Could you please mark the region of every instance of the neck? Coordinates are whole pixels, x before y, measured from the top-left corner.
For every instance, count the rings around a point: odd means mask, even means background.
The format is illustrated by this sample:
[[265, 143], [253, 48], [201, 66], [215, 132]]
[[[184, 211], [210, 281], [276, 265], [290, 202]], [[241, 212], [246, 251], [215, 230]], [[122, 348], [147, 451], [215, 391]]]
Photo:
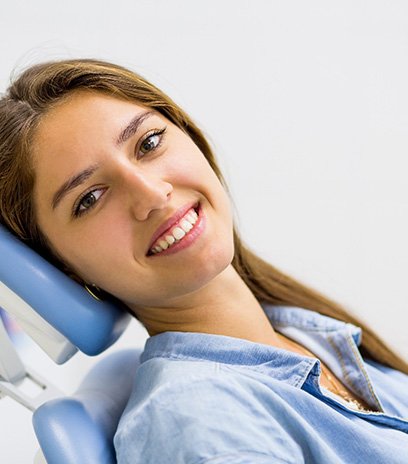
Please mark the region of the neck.
[[150, 336], [166, 331], [199, 332], [230, 336], [260, 343], [282, 346], [282, 344], [259, 302], [231, 264], [230, 265], [216, 277], [210, 284], [196, 292], [188, 295], [188, 299], [176, 302], [173, 308], [161, 308], [137, 310], [138, 319], [144, 324]]

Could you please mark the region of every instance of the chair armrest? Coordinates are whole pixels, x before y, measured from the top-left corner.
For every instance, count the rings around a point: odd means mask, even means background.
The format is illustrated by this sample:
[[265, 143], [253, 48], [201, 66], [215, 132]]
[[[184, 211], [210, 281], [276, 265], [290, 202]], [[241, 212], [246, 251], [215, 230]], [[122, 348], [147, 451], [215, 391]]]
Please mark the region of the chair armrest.
[[113, 443], [113, 438], [121, 415], [126, 405], [131, 392], [142, 349], [133, 349], [117, 351], [107, 356], [97, 363], [85, 377], [75, 394], [70, 397], [55, 399], [44, 404], [36, 410], [33, 416], [33, 424], [36, 435], [48, 464], [116, 464], [116, 459]]

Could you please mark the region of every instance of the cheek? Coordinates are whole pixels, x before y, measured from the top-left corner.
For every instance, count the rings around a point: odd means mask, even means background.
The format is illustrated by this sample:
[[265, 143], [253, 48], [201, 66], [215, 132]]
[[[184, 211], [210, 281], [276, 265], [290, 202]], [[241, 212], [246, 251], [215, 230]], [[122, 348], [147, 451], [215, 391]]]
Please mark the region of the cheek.
[[226, 194], [219, 180], [201, 151], [195, 146], [188, 145], [187, 147], [183, 147], [184, 151], [177, 151], [176, 156], [172, 156], [164, 170], [168, 178], [175, 186], [179, 185], [202, 193], [210, 200], [216, 201], [220, 196]]
[[204, 155], [189, 137], [184, 134], [169, 142], [169, 148], [164, 157], [159, 161], [163, 172], [171, 179], [186, 182], [201, 179], [201, 184], [208, 176], [210, 171], [212, 170]]
[[126, 228], [126, 224], [116, 217], [106, 221], [101, 213], [98, 218], [93, 221], [90, 227], [91, 221], [88, 221], [86, 227], [79, 227], [68, 234], [58, 233], [58, 231], [53, 230], [52, 240], [57, 250], [65, 259], [70, 266], [84, 279], [89, 282], [97, 280], [102, 276], [111, 275], [112, 268], [119, 269], [119, 263], [123, 264], [125, 260], [125, 256], [132, 256], [133, 251], [130, 231]]

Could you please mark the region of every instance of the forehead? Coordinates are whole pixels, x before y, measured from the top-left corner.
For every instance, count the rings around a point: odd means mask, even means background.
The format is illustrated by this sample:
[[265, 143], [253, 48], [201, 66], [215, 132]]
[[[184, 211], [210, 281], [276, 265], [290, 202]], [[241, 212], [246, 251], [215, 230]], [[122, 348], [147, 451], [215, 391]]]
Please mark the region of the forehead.
[[84, 91], [78, 91], [71, 95], [51, 109], [48, 113], [44, 115], [34, 135], [32, 145], [32, 163], [35, 180], [35, 194], [48, 196], [64, 181], [70, 176], [90, 165], [101, 160], [104, 156], [115, 150], [116, 139], [121, 130], [137, 115], [145, 112], [146, 108], [139, 104], [99, 93]]
[[40, 122], [34, 138], [36, 148], [40, 148], [45, 149], [52, 144], [57, 144], [66, 137], [71, 137], [75, 141], [80, 141], [82, 134], [89, 138], [95, 135], [101, 136], [101, 126], [105, 128], [109, 127], [113, 129], [120, 127], [128, 120], [129, 116], [133, 116], [146, 110], [145, 107], [137, 103], [120, 99], [100, 93], [88, 91], [76, 91], [60, 102], [43, 116]]

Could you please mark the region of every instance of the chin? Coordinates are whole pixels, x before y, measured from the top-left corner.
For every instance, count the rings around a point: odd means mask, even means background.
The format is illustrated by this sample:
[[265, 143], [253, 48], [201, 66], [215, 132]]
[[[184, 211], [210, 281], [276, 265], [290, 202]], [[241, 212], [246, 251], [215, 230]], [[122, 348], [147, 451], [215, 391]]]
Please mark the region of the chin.
[[231, 265], [234, 255], [234, 245], [219, 249], [214, 249], [206, 258], [205, 262], [200, 261], [200, 266], [194, 269], [189, 269], [189, 281], [194, 289], [194, 291], [207, 285], [221, 274]]

